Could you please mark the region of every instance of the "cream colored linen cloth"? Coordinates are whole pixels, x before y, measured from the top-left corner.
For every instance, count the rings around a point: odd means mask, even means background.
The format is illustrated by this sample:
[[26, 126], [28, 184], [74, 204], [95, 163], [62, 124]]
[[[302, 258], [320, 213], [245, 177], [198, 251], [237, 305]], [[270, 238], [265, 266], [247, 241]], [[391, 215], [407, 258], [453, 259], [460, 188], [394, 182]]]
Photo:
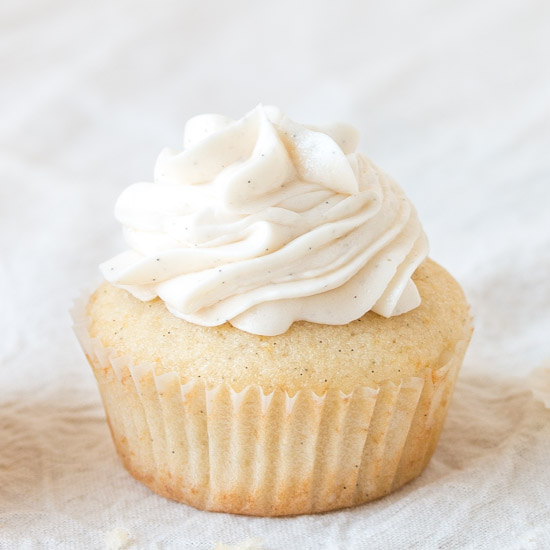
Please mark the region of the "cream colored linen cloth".
[[[256, 2], [5, 0], [0, 4], [0, 549], [204, 549], [259, 538], [265, 549], [550, 549], [550, 410], [532, 397], [527, 376], [550, 359], [550, 3], [545, 0], [503, 0], [355, 2], [296, 1]], [[128, 183], [151, 178], [154, 159], [163, 146], [179, 147], [185, 119], [202, 112], [218, 112], [239, 118], [258, 103], [276, 104], [299, 122], [322, 123], [340, 120], [354, 123], [362, 133], [360, 149], [398, 180], [417, 207], [431, 243], [431, 256], [450, 270], [462, 284], [471, 303], [476, 326], [439, 447], [424, 475], [393, 495], [361, 507], [316, 516], [270, 519], [207, 513], [158, 497], [126, 474], [114, 451], [93, 377], [73, 334], [68, 311], [79, 292], [99, 280], [97, 264], [124, 249], [121, 232], [111, 213], [117, 196]], [[532, 376], [539, 398], [545, 381]]]

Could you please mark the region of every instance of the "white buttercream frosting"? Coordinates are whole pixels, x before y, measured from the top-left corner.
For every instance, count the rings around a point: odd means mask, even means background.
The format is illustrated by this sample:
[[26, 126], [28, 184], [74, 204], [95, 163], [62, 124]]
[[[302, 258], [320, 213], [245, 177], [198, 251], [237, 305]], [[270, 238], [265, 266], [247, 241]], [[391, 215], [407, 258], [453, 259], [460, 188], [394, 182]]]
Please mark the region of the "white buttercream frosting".
[[303, 320], [325, 324], [347, 324], [370, 310], [387, 317], [398, 315], [419, 306], [420, 296], [410, 276], [427, 255], [427, 242], [415, 210], [396, 183], [356, 150], [358, 131], [341, 123], [322, 128], [298, 125], [275, 108], [259, 106], [238, 121], [217, 115], [204, 115], [193, 118], [186, 124], [183, 151], [163, 150], [156, 163], [154, 183], [137, 183], [127, 188], [118, 199], [114, 213], [122, 225], [129, 250], [100, 265], [106, 280], [127, 290], [143, 301], [159, 296], [174, 315], [199, 325], [216, 326], [227, 321], [238, 328], [261, 336], [284, 333], [294, 321]]

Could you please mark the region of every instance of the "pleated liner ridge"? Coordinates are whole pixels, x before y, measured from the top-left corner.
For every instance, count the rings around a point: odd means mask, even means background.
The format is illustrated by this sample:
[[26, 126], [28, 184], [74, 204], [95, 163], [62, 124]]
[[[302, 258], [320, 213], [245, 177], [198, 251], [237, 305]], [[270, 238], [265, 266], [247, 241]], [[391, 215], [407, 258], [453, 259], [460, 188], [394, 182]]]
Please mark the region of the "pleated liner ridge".
[[250, 385], [238, 393], [225, 383], [209, 389], [200, 378], [182, 383], [175, 372], [156, 375], [151, 365], [133, 365], [128, 358], [117, 356], [116, 350], [104, 348], [98, 340], [89, 337], [86, 318], [74, 308], [75, 330], [96, 377], [116, 449], [128, 471], [158, 494], [202, 509], [250, 515], [273, 516], [313, 513], [357, 505], [386, 495], [419, 475], [428, 463], [438, 441], [455, 381], [471, 333], [470, 326], [444, 365], [436, 370], [426, 369], [423, 376], [405, 379], [399, 386], [388, 381], [377, 388], [361, 387], [347, 394], [332, 388], [319, 397], [312, 390], [302, 389], [292, 396], [278, 389], [266, 395], [258, 385]]

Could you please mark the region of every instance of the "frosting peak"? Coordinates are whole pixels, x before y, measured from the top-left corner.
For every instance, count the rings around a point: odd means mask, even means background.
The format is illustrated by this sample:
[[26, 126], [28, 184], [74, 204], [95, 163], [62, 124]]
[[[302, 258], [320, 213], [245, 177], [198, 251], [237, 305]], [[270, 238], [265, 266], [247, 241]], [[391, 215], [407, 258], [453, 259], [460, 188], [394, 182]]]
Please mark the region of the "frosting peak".
[[137, 183], [125, 189], [114, 208], [130, 249], [100, 266], [105, 278], [145, 301], [160, 296], [174, 315], [200, 325], [215, 326], [228, 321], [238, 328], [255, 334], [274, 335], [284, 332], [297, 319], [326, 324], [345, 324], [372, 310], [387, 317], [403, 313], [419, 305], [420, 298], [410, 276], [427, 255], [427, 242], [415, 211], [397, 184], [365, 157], [354, 152], [358, 142], [358, 131], [341, 123], [322, 128], [298, 125], [275, 108], [259, 106], [237, 122], [219, 115], [203, 115], [192, 118], [185, 127], [183, 151], [163, 150], [156, 163], [154, 183]]

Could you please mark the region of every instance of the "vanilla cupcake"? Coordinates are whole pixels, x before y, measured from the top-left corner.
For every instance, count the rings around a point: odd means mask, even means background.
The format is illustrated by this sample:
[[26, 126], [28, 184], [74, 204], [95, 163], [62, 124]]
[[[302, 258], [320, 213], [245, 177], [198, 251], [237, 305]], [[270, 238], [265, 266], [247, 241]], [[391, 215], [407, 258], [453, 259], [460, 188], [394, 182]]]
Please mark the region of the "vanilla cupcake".
[[163, 151], [157, 162], [154, 182], [131, 185], [118, 200], [116, 212], [130, 249], [101, 266], [107, 281], [97, 289], [82, 312], [75, 314], [75, 328], [97, 379], [116, 449], [129, 473], [161, 495], [208, 510], [257, 515], [283, 515], [319, 512], [359, 504], [383, 496], [419, 475], [429, 461], [439, 437], [454, 384], [472, 330], [468, 307], [458, 283], [442, 268], [427, 258], [427, 242], [415, 211], [397, 184], [364, 156], [355, 152], [358, 132], [347, 126], [307, 127], [296, 124], [277, 110], [260, 106], [238, 121], [210, 114], [191, 119], [186, 126], [183, 152]]

